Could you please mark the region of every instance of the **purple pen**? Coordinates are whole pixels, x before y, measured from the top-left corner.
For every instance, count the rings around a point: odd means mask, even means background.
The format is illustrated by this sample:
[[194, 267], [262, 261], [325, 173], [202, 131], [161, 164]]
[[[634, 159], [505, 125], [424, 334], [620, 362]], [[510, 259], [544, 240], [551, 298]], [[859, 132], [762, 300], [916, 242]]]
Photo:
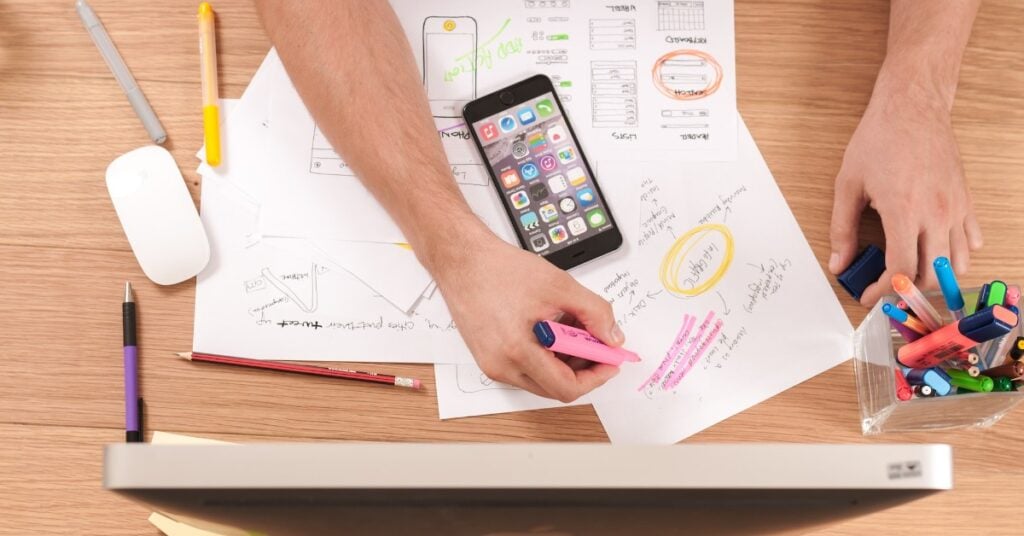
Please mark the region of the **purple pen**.
[[141, 412], [142, 402], [139, 396], [138, 379], [138, 354], [136, 332], [136, 306], [130, 281], [126, 282], [124, 302], [122, 306], [123, 326], [124, 380], [125, 406], [125, 426], [127, 442], [140, 442], [144, 439], [141, 424]]

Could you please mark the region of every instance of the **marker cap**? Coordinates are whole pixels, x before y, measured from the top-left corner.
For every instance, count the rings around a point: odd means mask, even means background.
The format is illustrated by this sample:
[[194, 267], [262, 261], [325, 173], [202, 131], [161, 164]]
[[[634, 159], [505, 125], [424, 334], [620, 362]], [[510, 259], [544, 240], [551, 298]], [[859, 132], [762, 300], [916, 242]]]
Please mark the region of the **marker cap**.
[[960, 333], [976, 342], [982, 342], [994, 339], [1007, 333], [1017, 325], [1017, 316], [1007, 309], [1001, 306], [996, 306], [979, 311], [961, 320], [958, 325]]
[[944, 257], [937, 257], [933, 263], [933, 267], [935, 271], [938, 281], [941, 290], [948, 308], [952, 311], [963, 309], [965, 305], [963, 297], [948, 258]]

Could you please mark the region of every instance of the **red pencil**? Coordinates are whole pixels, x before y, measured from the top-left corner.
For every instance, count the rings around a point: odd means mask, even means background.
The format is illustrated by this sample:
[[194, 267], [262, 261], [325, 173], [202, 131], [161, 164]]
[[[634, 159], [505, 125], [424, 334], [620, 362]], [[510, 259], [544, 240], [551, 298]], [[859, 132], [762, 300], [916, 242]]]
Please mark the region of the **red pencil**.
[[176, 355], [192, 361], [196, 361], [234, 365], [246, 367], [331, 377], [385, 384], [408, 388], [418, 389], [422, 386], [420, 380], [389, 375], [343, 369], [295, 364], [283, 362], [252, 359], [191, 352], [183, 352]]

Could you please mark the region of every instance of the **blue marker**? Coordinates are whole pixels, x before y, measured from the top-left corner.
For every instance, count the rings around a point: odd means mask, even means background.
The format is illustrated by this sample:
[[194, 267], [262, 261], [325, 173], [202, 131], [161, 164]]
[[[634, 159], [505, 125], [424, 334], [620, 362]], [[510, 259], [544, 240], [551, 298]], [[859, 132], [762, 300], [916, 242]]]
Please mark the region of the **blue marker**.
[[919, 369], [912, 369], [900, 366], [908, 381], [911, 385], [927, 385], [931, 387], [937, 396], [947, 396], [952, 390], [952, 386], [951, 377], [946, 372], [939, 368]]
[[882, 312], [900, 324], [921, 335], [929, 334], [929, 332], [926, 326], [916, 318], [910, 316], [907, 312], [902, 310], [890, 303], [884, 303], [882, 307]]
[[953, 270], [947, 257], [937, 257], [933, 263], [933, 267], [937, 276], [938, 282], [945, 300], [947, 307], [955, 320], [959, 320], [965, 317], [964, 309], [965, 303], [960, 288], [958, 284]]

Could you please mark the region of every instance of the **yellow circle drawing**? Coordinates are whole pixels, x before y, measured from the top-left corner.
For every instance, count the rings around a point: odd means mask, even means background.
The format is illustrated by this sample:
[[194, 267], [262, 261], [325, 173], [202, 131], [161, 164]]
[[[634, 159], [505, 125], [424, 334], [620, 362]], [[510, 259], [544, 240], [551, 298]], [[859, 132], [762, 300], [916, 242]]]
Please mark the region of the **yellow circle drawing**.
[[[662, 261], [659, 271], [659, 277], [665, 289], [674, 294], [687, 297], [700, 295], [715, 286], [724, 276], [732, 261], [734, 252], [734, 241], [730, 230], [723, 224], [713, 223], [695, 227], [678, 238], [669, 249]], [[724, 241], [724, 256], [716, 270], [707, 280], [700, 284], [685, 288], [680, 285], [679, 274], [690, 251], [700, 243], [706, 237], [713, 234], [720, 234]]]
[[456, 26], [456, 22], [450, 19], [449, 19], [444, 21], [443, 25], [443, 29], [446, 31], [450, 32], [454, 30]]

